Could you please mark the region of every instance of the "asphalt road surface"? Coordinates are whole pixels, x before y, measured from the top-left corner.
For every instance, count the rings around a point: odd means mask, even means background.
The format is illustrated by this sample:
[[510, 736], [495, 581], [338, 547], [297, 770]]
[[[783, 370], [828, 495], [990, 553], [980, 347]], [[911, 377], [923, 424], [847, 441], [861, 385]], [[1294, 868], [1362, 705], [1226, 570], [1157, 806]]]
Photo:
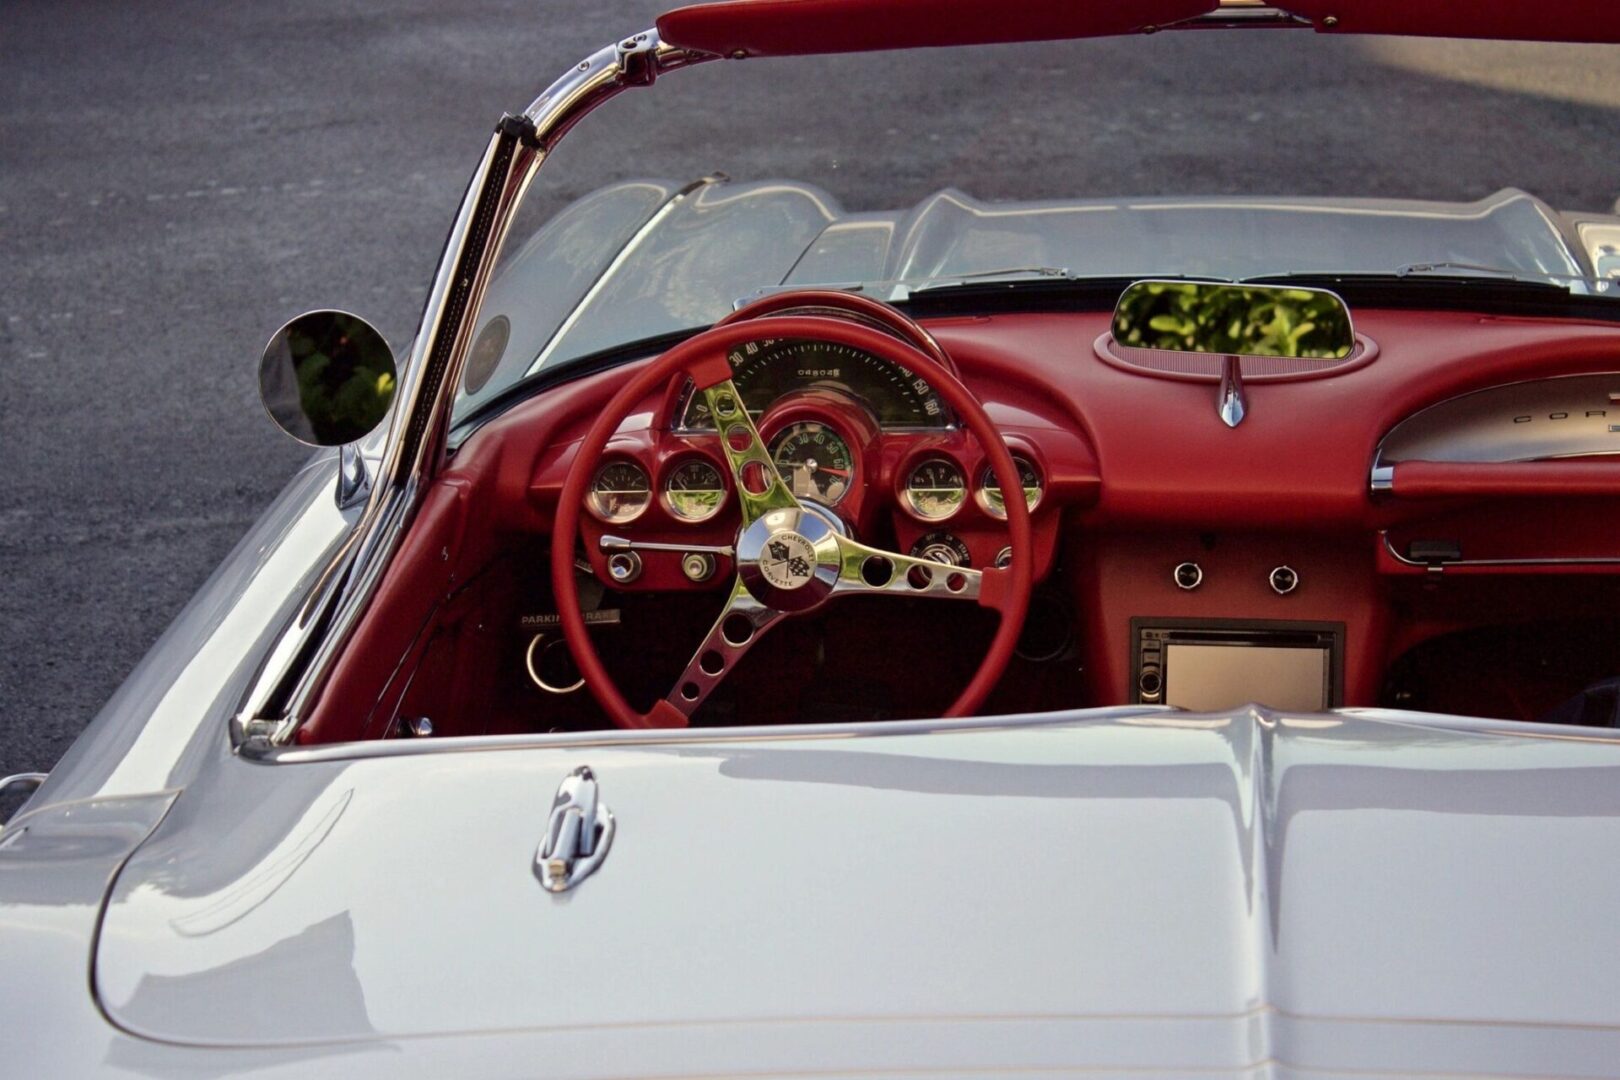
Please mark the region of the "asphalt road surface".
[[[7, 0], [0, 8], [0, 773], [49, 768], [304, 458], [260, 413], [253, 370], [266, 337], [289, 315], [339, 305], [367, 314], [397, 346], [409, 340], [445, 230], [491, 125], [582, 55], [653, 20], [655, 4], [582, 0], [405, 0], [395, 3], [180, 0], [138, 5], [110, 0]], [[1292, 193], [1474, 199], [1507, 185], [1525, 188], [1566, 209], [1610, 209], [1620, 190], [1620, 66], [1610, 48], [1325, 39], [1305, 33], [1165, 34], [1131, 40], [708, 65], [623, 98], [580, 129], [542, 173], [534, 196], [551, 208], [610, 179], [639, 174], [686, 178], [719, 168], [742, 180], [785, 175], [822, 184], [852, 208], [902, 205], [949, 184], [986, 198], [1079, 194]]]

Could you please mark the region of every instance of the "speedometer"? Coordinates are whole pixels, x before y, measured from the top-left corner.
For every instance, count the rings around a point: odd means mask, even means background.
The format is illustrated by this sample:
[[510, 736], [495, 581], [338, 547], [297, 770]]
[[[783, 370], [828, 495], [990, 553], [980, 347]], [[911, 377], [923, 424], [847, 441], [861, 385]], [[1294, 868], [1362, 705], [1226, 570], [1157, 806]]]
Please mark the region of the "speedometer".
[[[734, 382], [750, 414], [757, 420], [776, 399], [799, 390], [828, 389], [865, 403], [884, 429], [942, 427], [948, 420], [942, 401], [928, 381], [909, 369], [857, 348], [823, 341], [781, 339], [746, 343], [728, 354]], [[683, 425], [689, 428], [713, 428], [713, 423], [702, 395], [693, 394], [687, 405]]]

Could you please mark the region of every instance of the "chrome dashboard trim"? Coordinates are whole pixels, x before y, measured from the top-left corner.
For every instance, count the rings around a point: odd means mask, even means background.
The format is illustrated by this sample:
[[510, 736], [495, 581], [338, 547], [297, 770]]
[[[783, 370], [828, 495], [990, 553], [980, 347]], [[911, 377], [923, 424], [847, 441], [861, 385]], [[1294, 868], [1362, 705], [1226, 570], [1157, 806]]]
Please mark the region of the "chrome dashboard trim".
[[1475, 567], [1596, 566], [1620, 565], [1620, 556], [1499, 558], [1495, 559], [1458, 559], [1433, 562], [1413, 559], [1397, 551], [1390, 538], [1388, 530], [1380, 532], [1381, 541], [1389, 555], [1399, 563], [1407, 566], [1429, 570], [1438, 573], [1450, 568]]
[[[584, 687], [585, 680], [582, 675], [574, 682], [566, 686], [554, 686], [546, 682], [540, 675], [535, 664], [536, 648], [544, 642], [547, 635], [539, 632], [532, 638], [525, 651], [525, 664], [528, 675], [535, 686], [545, 692], [558, 695], [568, 695]], [[553, 637], [550, 642], [546, 642], [545, 651], [565, 643], [561, 637]]]
[[1243, 387], [1240, 360], [1235, 356], [1225, 356], [1222, 362], [1219, 388], [1217, 394], [1217, 413], [1224, 424], [1230, 428], [1236, 428], [1247, 414], [1247, 402]]
[[[1375, 452], [1369, 482], [1371, 492], [1393, 491], [1394, 466], [1405, 460], [1506, 463], [1620, 454], [1620, 371], [1582, 372], [1494, 384], [1441, 400], [1404, 417], [1382, 436]], [[1492, 411], [1500, 398], [1513, 409]], [[1436, 432], [1425, 432], [1424, 425], [1440, 427]], [[1586, 400], [1570, 400], [1583, 392]]]

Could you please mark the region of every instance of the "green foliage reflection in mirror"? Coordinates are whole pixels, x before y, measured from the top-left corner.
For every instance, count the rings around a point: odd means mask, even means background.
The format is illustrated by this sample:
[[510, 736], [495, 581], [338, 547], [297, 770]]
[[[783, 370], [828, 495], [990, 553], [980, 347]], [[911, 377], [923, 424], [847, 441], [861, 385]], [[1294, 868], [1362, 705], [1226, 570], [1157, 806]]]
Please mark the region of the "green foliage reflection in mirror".
[[335, 446], [357, 441], [373, 431], [386, 415], [396, 390], [397, 370], [392, 352], [384, 338], [365, 320], [343, 311], [318, 311], [299, 316], [283, 326], [267, 345], [260, 367], [260, 394], [272, 419], [290, 436], [310, 445]]
[[1112, 334], [1118, 344], [1131, 347], [1243, 356], [1274, 356], [1341, 360], [1350, 355], [1354, 342], [1349, 313], [1342, 299], [1330, 292], [1311, 289], [1195, 282], [1145, 281], [1132, 284], [1122, 295], [1113, 317]]

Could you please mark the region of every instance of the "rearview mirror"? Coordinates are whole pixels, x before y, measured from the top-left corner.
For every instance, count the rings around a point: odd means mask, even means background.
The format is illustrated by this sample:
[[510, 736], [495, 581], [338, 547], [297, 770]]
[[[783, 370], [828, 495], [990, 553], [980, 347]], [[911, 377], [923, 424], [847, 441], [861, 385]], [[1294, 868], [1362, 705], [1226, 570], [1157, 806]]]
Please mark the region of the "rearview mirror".
[[1119, 300], [1113, 317], [1112, 336], [1118, 346], [1233, 356], [1288, 357], [1306, 359], [1341, 360], [1351, 355], [1355, 342], [1349, 313], [1342, 299], [1329, 291], [1279, 286], [1173, 281], [1140, 281], [1129, 286]]
[[259, 373], [261, 399], [272, 420], [291, 437], [310, 446], [337, 446], [358, 441], [373, 431], [386, 416], [396, 391], [397, 369], [392, 351], [380, 333], [362, 318], [342, 311], [322, 310], [298, 316], [284, 325], [269, 341], [262, 356]]

